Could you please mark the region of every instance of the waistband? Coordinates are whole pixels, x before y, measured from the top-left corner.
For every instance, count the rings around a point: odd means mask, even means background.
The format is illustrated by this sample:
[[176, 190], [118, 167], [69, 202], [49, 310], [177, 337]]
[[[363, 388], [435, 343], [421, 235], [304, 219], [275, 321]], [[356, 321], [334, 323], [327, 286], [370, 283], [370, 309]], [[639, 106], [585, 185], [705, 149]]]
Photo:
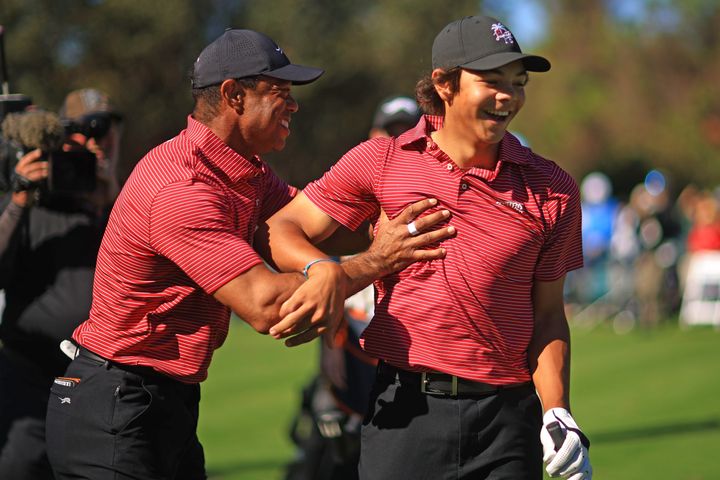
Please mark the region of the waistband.
[[77, 356], [85, 358], [99, 365], [111, 366], [143, 377], [153, 379], [159, 382], [171, 382], [178, 385], [194, 385], [184, 383], [169, 376], [154, 370], [152, 367], [136, 365], [128, 365], [109, 360], [93, 352], [82, 346], [77, 345]]
[[460, 396], [489, 396], [504, 390], [520, 388], [534, 388], [533, 382], [527, 382], [505, 385], [497, 385], [465, 379], [457, 376], [439, 372], [416, 372], [404, 370], [380, 361], [377, 368], [377, 374], [379, 378], [391, 379], [399, 382], [404, 385], [408, 385], [417, 388], [423, 393], [428, 395], [449, 396], [455, 397]]

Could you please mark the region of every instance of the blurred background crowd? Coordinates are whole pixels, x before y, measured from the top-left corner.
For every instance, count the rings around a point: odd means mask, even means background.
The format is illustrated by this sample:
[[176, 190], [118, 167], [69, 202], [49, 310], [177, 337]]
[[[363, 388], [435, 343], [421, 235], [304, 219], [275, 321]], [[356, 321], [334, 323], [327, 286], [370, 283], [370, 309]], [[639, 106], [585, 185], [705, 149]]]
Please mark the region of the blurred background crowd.
[[[585, 268], [570, 274], [566, 294], [569, 321], [578, 328], [609, 324], [618, 333], [676, 323], [682, 326], [710, 323], [720, 329], [720, 91], [720, 2], [713, 0], [463, 0], [442, 3], [426, 0], [276, 0], [270, 3], [254, 0], [157, 0], [149, 3], [130, 0], [1, 0], [0, 9], [5, 51], [3, 93], [25, 94], [38, 109], [65, 114], [66, 94], [90, 87], [112, 100], [112, 109], [103, 100], [101, 113], [123, 112], [122, 123], [114, 116], [104, 131], [86, 137], [89, 142], [116, 139], [110, 150], [120, 185], [147, 150], [181, 131], [192, 108], [189, 71], [199, 50], [227, 27], [252, 28], [275, 38], [293, 61], [326, 69], [321, 80], [292, 92], [300, 104], [285, 151], [265, 157], [278, 174], [299, 188], [317, 178], [349, 148], [366, 139], [376, 107], [388, 94], [413, 92], [416, 79], [430, 67], [432, 36], [451, 19], [482, 13], [501, 18], [515, 32], [522, 48], [548, 57], [554, 66], [549, 74], [530, 79], [524, 111], [513, 123], [513, 132], [537, 153], [558, 163], [577, 180], [582, 195]], [[296, 445], [322, 457], [327, 451], [310, 448], [294, 437]], [[80, 116], [87, 121], [97, 112], [96, 105]], [[301, 474], [295, 461], [287, 472]], [[87, 221], [99, 229], [103, 221]]]
[[695, 185], [675, 186], [671, 177], [658, 170], [650, 170], [642, 181], [633, 187], [628, 196], [620, 197], [614, 193], [612, 179], [598, 170], [590, 173], [581, 180], [583, 220], [582, 234], [585, 259], [585, 268], [571, 273], [566, 296], [574, 323], [591, 325], [610, 319], [616, 332], [623, 333], [637, 326], [648, 328], [678, 317], [682, 325], [706, 323], [720, 325], [720, 298], [718, 289], [720, 268], [720, 188], [700, 188]]
[[[299, 187], [320, 176], [349, 147], [365, 139], [368, 123], [378, 102], [392, 92], [414, 92], [414, 81], [428, 68], [431, 37], [448, 19], [482, 12], [502, 18], [517, 32], [520, 46], [547, 56], [553, 63], [552, 74], [529, 81], [528, 101], [514, 128], [536, 152], [555, 161], [582, 184], [585, 211], [584, 234], [587, 267], [569, 282], [568, 300], [578, 323], [610, 319], [621, 328], [655, 324], [680, 314], [685, 283], [693, 251], [717, 249], [718, 186], [720, 182], [720, 97], [716, 88], [720, 77], [720, 6], [713, 0], [461, 0], [438, 7], [436, 2], [404, 0], [362, 2], [313, 0], [264, 2], [227, 0], [134, 2], [126, 0], [50, 1], [3, 0], [0, 4], [0, 22], [3, 26], [10, 93], [26, 93], [40, 107], [56, 112], [68, 91], [91, 86], [107, 93], [130, 120], [124, 123], [118, 174], [122, 183], [138, 159], [151, 147], [179, 131], [190, 108], [189, 69], [201, 48], [227, 26], [255, 28], [276, 38], [292, 59], [327, 69], [321, 81], [295, 92], [302, 112], [293, 119], [293, 133], [284, 152], [266, 157], [279, 174]], [[703, 284], [702, 297], [713, 299], [713, 287]]]
[[[568, 299], [576, 323], [611, 319], [621, 329], [641, 325], [649, 326], [680, 314], [688, 272], [699, 275], [689, 260], [695, 251], [718, 249], [718, 187], [720, 180], [720, 97], [718, 93], [720, 42], [720, 6], [714, 0], [526, 0], [462, 0], [438, 7], [436, 3], [405, 0], [364, 2], [303, 0], [274, 2], [163, 0], [149, 3], [118, 0], [52, 1], [4, 0], [0, 5], [10, 92], [27, 94], [37, 106], [56, 111], [68, 91], [91, 85], [110, 95], [120, 111], [127, 112], [118, 174], [121, 182], [149, 147], [165, 140], [182, 128], [184, 115], [190, 112], [189, 69], [199, 49], [226, 27], [253, 27], [277, 39], [292, 59], [327, 69], [321, 81], [296, 92], [301, 111], [293, 117], [293, 133], [284, 152], [267, 157], [278, 173], [299, 187], [320, 176], [348, 147], [364, 139], [375, 105], [390, 92], [413, 92], [415, 79], [430, 66], [431, 34], [452, 18], [483, 12], [505, 19], [518, 33], [519, 43], [552, 59], [552, 74], [530, 81], [528, 103], [513, 127], [536, 152], [557, 162], [582, 184], [585, 220], [583, 227], [587, 267], [569, 282]], [[700, 296], [712, 299], [718, 293], [705, 283]], [[718, 267], [705, 267], [711, 278]]]

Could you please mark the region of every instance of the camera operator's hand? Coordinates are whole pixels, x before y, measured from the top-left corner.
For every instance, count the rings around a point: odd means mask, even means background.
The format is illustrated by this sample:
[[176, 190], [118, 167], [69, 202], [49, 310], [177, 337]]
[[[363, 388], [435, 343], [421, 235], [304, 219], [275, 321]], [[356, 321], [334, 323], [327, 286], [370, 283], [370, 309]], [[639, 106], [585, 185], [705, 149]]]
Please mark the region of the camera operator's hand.
[[47, 161], [41, 160], [42, 156], [42, 152], [39, 148], [24, 155], [19, 161], [15, 168], [14, 173], [15, 178], [13, 179], [14, 191], [12, 197], [12, 201], [16, 204], [22, 207], [28, 206], [29, 198], [29, 190], [31, 190], [43, 180], [47, 178], [49, 173], [49, 166]]

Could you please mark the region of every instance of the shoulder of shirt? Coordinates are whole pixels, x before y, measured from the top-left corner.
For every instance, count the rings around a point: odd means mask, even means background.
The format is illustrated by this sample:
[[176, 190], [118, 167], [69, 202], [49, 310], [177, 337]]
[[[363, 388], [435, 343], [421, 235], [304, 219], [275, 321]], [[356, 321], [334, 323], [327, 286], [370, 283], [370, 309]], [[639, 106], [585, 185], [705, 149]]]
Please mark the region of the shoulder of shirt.
[[564, 186], [569, 186], [572, 188], [577, 188], [576, 183], [572, 176], [553, 161], [536, 153], [530, 148], [521, 144], [516, 137], [509, 134], [510, 138], [506, 139], [511, 154], [520, 166], [542, 177], [546, 180], [545, 184], [551, 189]]
[[196, 154], [196, 147], [187, 138], [180, 134], [152, 148], [138, 163], [128, 180], [128, 187], [134, 186], [148, 192], [152, 191], [153, 196], [168, 187], [186, 182], [195, 183], [195, 182], [208, 183], [209, 177], [202, 174], [200, 164]]
[[152, 148], [141, 160], [138, 165], [143, 165], [146, 169], [151, 170], [162, 169], [163, 173], [170, 174], [178, 174], [182, 175], [195, 173], [198, 165], [197, 148], [191, 141], [181, 134], [180, 134]]
[[345, 156], [355, 157], [360, 156], [369, 159], [376, 159], [380, 153], [384, 154], [390, 148], [390, 144], [395, 140], [391, 137], [378, 137], [366, 140], [360, 143], [347, 152]]

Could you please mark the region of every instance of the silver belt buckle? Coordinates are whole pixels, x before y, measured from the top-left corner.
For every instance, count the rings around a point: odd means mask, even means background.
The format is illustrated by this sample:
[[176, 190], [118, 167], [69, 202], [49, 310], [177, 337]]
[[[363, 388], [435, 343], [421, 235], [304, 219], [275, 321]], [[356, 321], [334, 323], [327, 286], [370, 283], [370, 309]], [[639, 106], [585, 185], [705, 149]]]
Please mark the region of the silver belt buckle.
[[[421, 383], [420, 387], [421, 393], [432, 395], [443, 394], [440, 392], [427, 391], [427, 385], [429, 381], [427, 377], [427, 372], [421, 372]], [[452, 374], [451, 379], [451, 391], [450, 395], [456, 397], [458, 393], [458, 377]]]

